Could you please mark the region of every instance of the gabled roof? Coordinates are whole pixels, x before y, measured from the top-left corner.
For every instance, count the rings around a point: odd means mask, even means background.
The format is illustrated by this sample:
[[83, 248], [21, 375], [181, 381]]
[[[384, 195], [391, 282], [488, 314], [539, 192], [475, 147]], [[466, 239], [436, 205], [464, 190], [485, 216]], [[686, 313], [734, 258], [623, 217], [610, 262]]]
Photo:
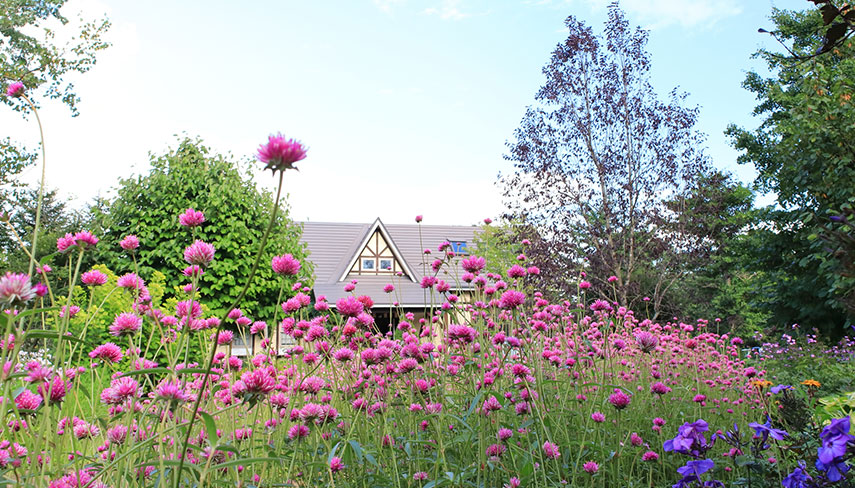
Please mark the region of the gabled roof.
[[[359, 280], [354, 293], [371, 296], [377, 306], [387, 306], [396, 301], [405, 306], [421, 307], [430, 302], [430, 294], [420, 287], [421, 279], [427, 275], [434, 275], [429, 265], [441, 254], [436, 250], [443, 241], [464, 241], [472, 245], [477, 228], [473, 226], [455, 226], [400, 224], [384, 225], [379, 218], [373, 224], [357, 223], [303, 222], [302, 242], [306, 243], [310, 253], [308, 259], [314, 266], [315, 277], [314, 290], [316, 295], [325, 295], [333, 306], [336, 300], [347, 295], [342, 288], [353, 279]], [[359, 254], [375, 230], [379, 230], [410, 278], [385, 275], [364, 275], [356, 276], [348, 274]], [[457, 265], [448, 269], [443, 269], [438, 276], [456, 288], [469, 288], [459, 279], [463, 272], [456, 257]], [[389, 295], [382, 289], [386, 284], [395, 285], [395, 291]], [[433, 255], [424, 255], [424, 249], [432, 249]]]
[[365, 234], [364, 238], [356, 248], [351, 259], [343, 269], [338, 281], [342, 282], [346, 280], [349, 272], [352, 268], [359, 256], [360, 251], [365, 248], [369, 240], [375, 233], [379, 231], [395, 257], [404, 269], [403, 270], [406, 277], [411, 281], [415, 281], [414, 274], [392, 239], [381, 220], [378, 217]]

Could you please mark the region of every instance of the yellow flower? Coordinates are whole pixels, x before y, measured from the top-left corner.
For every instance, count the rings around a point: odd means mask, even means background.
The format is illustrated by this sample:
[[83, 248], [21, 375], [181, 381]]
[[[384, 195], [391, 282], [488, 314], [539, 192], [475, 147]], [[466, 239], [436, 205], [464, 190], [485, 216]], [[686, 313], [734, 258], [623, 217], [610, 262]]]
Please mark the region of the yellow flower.
[[762, 389], [769, 386], [773, 384], [771, 381], [765, 380], [754, 380], [750, 383], [759, 389]]
[[822, 385], [818, 381], [811, 379], [807, 379], [809, 380], [802, 381], [801, 384], [810, 387], [818, 388]]

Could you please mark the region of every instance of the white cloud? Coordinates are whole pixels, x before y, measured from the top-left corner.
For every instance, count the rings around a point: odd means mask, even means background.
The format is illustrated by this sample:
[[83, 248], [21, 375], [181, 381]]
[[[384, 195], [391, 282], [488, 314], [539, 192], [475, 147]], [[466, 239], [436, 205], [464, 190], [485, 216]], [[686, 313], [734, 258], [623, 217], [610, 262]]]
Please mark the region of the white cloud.
[[403, 0], [372, 0], [374, 5], [383, 12], [390, 13], [392, 9], [392, 7], [403, 2]]
[[462, 1], [458, 0], [443, 0], [439, 6], [425, 9], [422, 13], [429, 15], [436, 15], [445, 20], [459, 21], [471, 16], [471, 14], [462, 12], [459, 7]]

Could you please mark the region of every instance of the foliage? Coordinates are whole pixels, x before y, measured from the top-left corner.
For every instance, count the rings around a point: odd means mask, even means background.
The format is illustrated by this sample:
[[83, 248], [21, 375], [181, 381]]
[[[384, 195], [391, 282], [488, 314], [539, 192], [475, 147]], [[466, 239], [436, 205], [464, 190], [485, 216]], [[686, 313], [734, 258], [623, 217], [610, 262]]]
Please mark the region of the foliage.
[[770, 371], [770, 376], [776, 383], [795, 384], [807, 379], [813, 379], [821, 384], [819, 391], [823, 394], [837, 394], [855, 390], [855, 378], [852, 373], [855, 369], [855, 339], [846, 336], [837, 344], [829, 344], [814, 334], [801, 335], [797, 334], [783, 334], [777, 342], [763, 342], [762, 347], [762, 366]]
[[[127, 234], [138, 235], [140, 242], [136, 262], [143, 277], [148, 279], [155, 270], [161, 270], [166, 277], [166, 289], [170, 294], [189, 281], [181, 272], [187, 265], [178, 252], [198, 238], [214, 245], [217, 258], [201, 278], [198, 292], [208, 299], [207, 304], [212, 310], [222, 311], [236, 298], [252, 267], [254, 256], [269, 216], [273, 201], [269, 192], [260, 190], [252, 181], [250, 175], [241, 171], [237, 162], [221, 155], [214, 154], [199, 140], [183, 139], [174, 150], [151, 159], [152, 168], [149, 174], [121, 180], [116, 199], [93, 210], [93, 228], [104, 234], [106, 240], [118, 242]], [[305, 247], [299, 243], [300, 228], [288, 219], [286, 210], [281, 210], [262, 261], [262, 266], [250, 287], [242, 305], [246, 311], [261, 317], [273, 318], [281, 281], [268, 265], [274, 255], [289, 253], [300, 259], [306, 256]], [[95, 259], [121, 274], [135, 270], [126, 252], [115, 246], [99, 246]], [[203, 211], [207, 222], [191, 231], [178, 225], [178, 218], [188, 207]], [[306, 282], [312, 275], [308, 265], [299, 276]]]
[[[9, 206], [10, 212], [8, 224], [3, 224], [4, 229], [0, 234], [0, 266], [17, 271], [26, 271], [30, 257], [21, 248], [22, 243], [30, 252], [32, 234], [35, 223], [38, 198], [38, 190], [30, 187], [21, 187], [9, 193]], [[78, 229], [82, 220], [82, 216], [68, 208], [65, 201], [59, 199], [57, 190], [49, 190], [44, 193], [41, 214], [40, 240], [36, 252], [36, 260], [38, 261], [56, 252], [55, 242], [58, 237]]]
[[[85, 73], [95, 65], [97, 53], [110, 45], [103, 38], [110, 26], [109, 20], [87, 21], [80, 20], [79, 30], [70, 34], [63, 29], [62, 35], [71, 37], [65, 45], [59, 45], [55, 40], [57, 33], [52, 23], [65, 26], [69, 21], [60, 11], [67, 0], [0, 0], [0, 35], [0, 81], [4, 85], [16, 81], [21, 81], [29, 92], [43, 88], [45, 98], [60, 99], [76, 116], [79, 97], [75, 94], [73, 84], [65, 78], [72, 73]], [[19, 111], [23, 106], [15, 103], [5, 95], [5, 90], [0, 97], [2, 101]], [[38, 39], [35, 34], [30, 34], [35, 29], [44, 39]]]
[[[543, 68], [547, 80], [535, 96], [536, 104], [528, 109], [508, 148], [506, 159], [514, 161], [515, 173], [502, 177], [510, 213], [531, 223], [547, 243], [545, 254], [533, 256], [535, 264], [542, 267], [544, 278], [556, 282], [555, 288], [572, 289], [575, 285], [571, 271], [583, 265], [599, 280], [600, 291], [615, 288], [618, 301], [632, 307], [649, 294], [658, 306], [684, 272], [680, 256], [704, 245], [690, 233], [674, 233], [675, 213], [667, 211], [666, 200], [687, 190], [709, 165], [701, 147], [702, 135], [694, 130], [698, 111], [681, 105], [685, 96], [672, 91], [667, 101], [659, 100], [649, 81], [650, 60], [645, 48], [648, 34], [640, 29], [631, 29], [618, 5], [611, 4], [604, 36], [599, 36], [575, 17], [567, 18], [568, 38], [554, 49], [550, 63]], [[617, 277], [614, 283], [604, 281], [611, 276]], [[642, 275], [650, 281], [641, 287]], [[655, 262], [656, 273], [647, 269]]]
[[[761, 118], [761, 125], [754, 131], [730, 126], [727, 131], [735, 147], [743, 151], [738, 160], [742, 164], [752, 164], [759, 171], [754, 185], [762, 191], [773, 191], [777, 196], [778, 208], [767, 212], [766, 224], [757, 232], [761, 235], [763, 260], [756, 265], [770, 271], [770, 281], [775, 284], [774, 297], [769, 304], [778, 324], [810, 322], [826, 333], [839, 335], [847, 323], [845, 308], [841, 301], [855, 289], [855, 277], [840, 273], [838, 257], [820, 236], [825, 225], [855, 197], [855, 161], [852, 157], [855, 128], [849, 122], [855, 115], [851, 99], [855, 80], [855, 48], [848, 42], [825, 55], [802, 61], [782, 57], [770, 51], [760, 50], [756, 55], [766, 61], [772, 77], [764, 77], [754, 71], [748, 74], [744, 86], [760, 100], [753, 113]], [[821, 41], [815, 34], [824, 21], [817, 11], [797, 12], [774, 10], [772, 16], [778, 35], [792, 44], [793, 52], [813, 53]]]

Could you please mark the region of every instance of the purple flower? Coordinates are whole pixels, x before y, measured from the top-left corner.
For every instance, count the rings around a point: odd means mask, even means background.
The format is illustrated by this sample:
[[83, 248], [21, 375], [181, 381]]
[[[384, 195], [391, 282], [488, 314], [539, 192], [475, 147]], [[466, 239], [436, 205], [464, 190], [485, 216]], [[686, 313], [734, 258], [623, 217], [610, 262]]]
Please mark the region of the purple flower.
[[289, 169], [294, 169], [293, 164], [305, 158], [307, 151], [305, 147], [299, 142], [293, 139], [287, 139], [280, 133], [269, 136], [268, 143], [261, 145], [258, 150], [257, 159], [261, 162], [265, 164], [265, 169], [269, 169], [274, 172]]
[[807, 473], [804, 461], [799, 461], [799, 467], [795, 468], [782, 482], [783, 488], [808, 488], [813, 485], [809, 483], [813, 480]]
[[709, 430], [708, 424], [704, 420], [700, 419], [692, 423], [684, 423], [678, 430], [678, 435], [673, 439], [666, 441], [663, 445], [664, 451], [671, 451], [698, 457], [712, 446], [707, 441], [703, 433]]
[[770, 389], [771, 393], [775, 394], [779, 394], [782, 390], [783, 391], [794, 388], [790, 385], [786, 385], [780, 384], [776, 386], [775, 386]]
[[15, 98], [21, 97], [24, 93], [25, 88], [22, 82], [17, 81], [8, 85], [6, 93], [6, 97]]
[[771, 427], [771, 420], [768, 416], [766, 424], [761, 424], [754, 422], [750, 423], [749, 427], [753, 428], [757, 437], [762, 437], [764, 444], [769, 437], [778, 440], [782, 440], [788, 433], [779, 429], [775, 429]]

